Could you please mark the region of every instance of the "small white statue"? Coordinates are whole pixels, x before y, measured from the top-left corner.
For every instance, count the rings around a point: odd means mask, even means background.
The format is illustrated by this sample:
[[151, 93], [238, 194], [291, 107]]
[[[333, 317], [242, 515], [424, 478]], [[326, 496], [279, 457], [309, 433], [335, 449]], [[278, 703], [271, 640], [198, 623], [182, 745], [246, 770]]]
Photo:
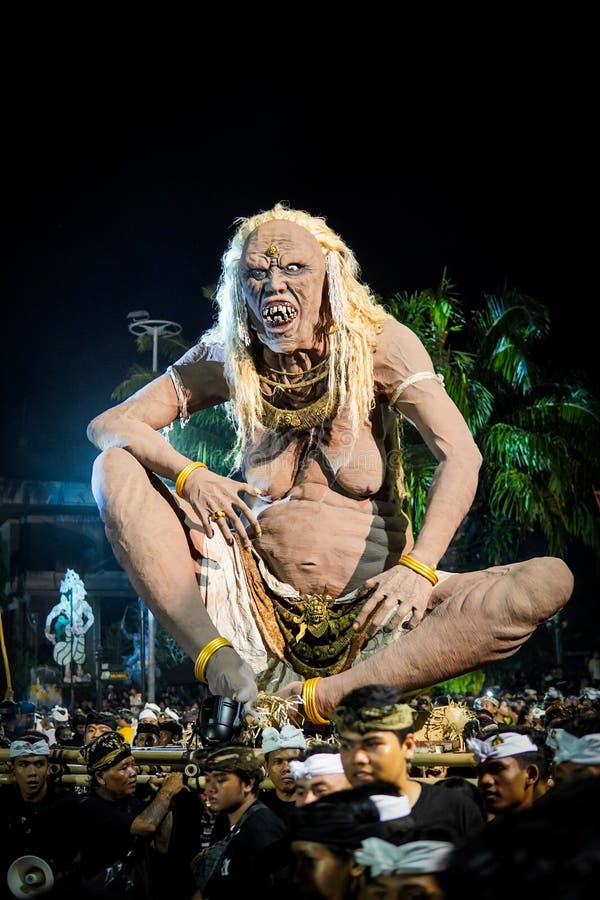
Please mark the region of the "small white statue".
[[[82, 580], [74, 570], [68, 569], [60, 586], [60, 601], [50, 610], [45, 623], [45, 636], [54, 645], [53, 656], [56, 663], [65, 668], [64, 681], [82, 681], [89, 680], [90, 676], [83, 673], [83, 664], [86, 658], [85, 649], [85, 635], [94, 622], [94, 618], [91, 606], [85, 599], [87, 593]], [[72, 664], [76, 664], [76, 673], [72, 675]]]

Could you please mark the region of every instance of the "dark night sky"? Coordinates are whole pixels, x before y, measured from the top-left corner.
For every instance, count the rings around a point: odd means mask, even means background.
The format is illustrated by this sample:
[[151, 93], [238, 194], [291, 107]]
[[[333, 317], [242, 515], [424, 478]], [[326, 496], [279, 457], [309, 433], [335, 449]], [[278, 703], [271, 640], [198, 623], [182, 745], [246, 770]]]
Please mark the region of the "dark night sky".
[[177, 320], [191, 343], [211, 321], [211, 310], [200, 289], [217, 280], [220, 256], [231, 234], [234, 217], [251, 214], [281, 200], [325, 217], [356, 252], [365, 279], [379, 294], [437, 286], [445, 268], [468, 309], [505, 284], [528, 292], [552, 308], [554, 338], [547, 344], [559, 367], [579, 364], [582, 345], [592, 351], [592, 334], [571, 311], [564, 316], [564, 298], [557, 287], [553, 246], [560, 223], [556, 204], [561, 178], [553, 178], [551, 190], [538, 144], [466, 153], [402, 155], [397, 138], [376, 138], [383, 124], [375, 117], [342, 130], [289, 126], [284, 116], [239, 115], [200, 95], [90, 88], [85, 103], [51, 83], [39, 85], [34, 96], [16, 98], [6, 117], [11, 126], [5, 179], [4, 352], [5, 386], [0, 475], [87, 481], [95, 451], [85, 437], [86, 423], [111, 403], [110, 393], [140, 358], [127, 328], [127, 312], [146, 308], [153, 318]]
[[[445, 269], [468, 310], [505, 284], [525, 291], [549, 306], [554, 328], [546, 350], [557, 372], [577, 368], [591, 382], [595, 375], [596, 334], [578, 307], [587, 292], [578, 281], [579, 257], [568, 257], [576, 218], [565, 214], [565, 197], [584, 196], [586, 175], [573, 159], [566, 160], [545, 137], [506, 120], [508, 107], [497, 112], [494, 132], [480, 132], [480, 114], [474, 113], [471, 134], [454, 137], [441, 117], [414, 128], [393, 104], [380, 113], [356, 103], [352, 117], [329, 104], [327, 119], [318, 119], [319, 92], [295, 104], [284, 91], [279, 103], [260, 93], [244, 105], [244, 91], [232, 97], [212, 84], [194, 91], [104, 80], [78, 84], [78, 69], [57, 80], [50, 67], [38, 71], [34, 88], [11, 94], [4, 102], [3, 378], [0, 476], [89, 482], [95, 451], [84, 435], [88, 420], [112, 403], [111, 392], [140, 358], [127, 328], [127, 312], [146, 308], [154, 318], [178, 321], [191, 344], [210, 322], [213, 314], [201, 287], [217, 282], [220, 258], [237, 216], [252, 214], [281, 200], [325, 217], [355, 251], [365, 280], [380, 294], [436, 287]], [[597, 593], [586, 552], [573, 553], [577, 589], [569, 608], [572, 622], [598, 630]]]

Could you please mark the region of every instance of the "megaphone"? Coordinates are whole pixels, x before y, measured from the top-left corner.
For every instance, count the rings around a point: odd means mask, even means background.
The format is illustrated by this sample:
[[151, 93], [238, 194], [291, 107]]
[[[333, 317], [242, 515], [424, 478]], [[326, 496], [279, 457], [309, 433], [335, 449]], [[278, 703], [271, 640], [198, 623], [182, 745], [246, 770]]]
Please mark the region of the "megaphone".
[[54, 884], [54, 876], [50, 865], [42, 858], [31, 855], [26, 855], [18, 858], [11, 863], [7, 873], [7, 880], [8, 886], [13, 896], [21, 898], [34, 897], [44, 894], [51, 890]]

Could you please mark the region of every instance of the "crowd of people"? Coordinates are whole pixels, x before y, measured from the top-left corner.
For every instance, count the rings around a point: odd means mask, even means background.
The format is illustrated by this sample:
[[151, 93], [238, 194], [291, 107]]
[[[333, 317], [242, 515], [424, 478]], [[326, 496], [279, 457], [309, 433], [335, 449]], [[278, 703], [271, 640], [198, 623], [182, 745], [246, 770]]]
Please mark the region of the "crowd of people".
[[[258, 716], [252, 729], [239, 703], [236, 716], [221, 716], [222, 698], [211, 697], [182, 709], [168, 705], [169, 697], [132, 711], [132, 707], [82, 711], [55, 705], [45, 716], [26, 705], [15, 728], [3, 716], [2, 738], [9, 781], [1, 787], [0, 851], [5, 872], [18, 859], [29, 854], [47, 861], [55, 877], [50, 896], [68, 899], [113, 897], [190, 900], [234, 896], [252, 884], [262, 897], [280, 897], [282, 890], [301, 898], [394, 897], [451, 899], [463, 895], [467, 883], [482, 897], [504, 897], [506, 888], [498, 877], [504, 867], [518, 866], [520, 883], [551, 897], [584, 897], [600, 875], [599, 827], [592, 814], [577, 817], [575, 805], [598, 794], [600, 769], [600, 689], [588, 686], [577, 696], [564, 696], [553, 684], [542, 694], [528, 687], [518, 694], [500, 690], [454, 697], [424, 693], [407, 700], [395, 686], [374, 684], [349, 691], [320, 730], [288, 706], [283, 725], [280, 712], [268, 725]], [[464, 766], [448, 765], [416, 766], [418, 726], [436, 706], [462, 704], [471, 711], [461, 738], [468, 752]], [[134, 754], [141, 747], [185, 752], [202, 777], [192, 782], [181, 768], [155, 766], [152, 775]], [[78, 748], [86, 775], [85, 784], [65, 785], [49, 764], [58, 750]]]

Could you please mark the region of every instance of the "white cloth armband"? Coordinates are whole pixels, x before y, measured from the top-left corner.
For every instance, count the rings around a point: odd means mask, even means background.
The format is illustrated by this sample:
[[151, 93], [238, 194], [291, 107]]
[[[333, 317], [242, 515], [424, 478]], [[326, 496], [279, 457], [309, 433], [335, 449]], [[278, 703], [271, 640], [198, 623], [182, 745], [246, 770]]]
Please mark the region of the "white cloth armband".
[[184, 428], [190, 420], [190, 415], [188, 409], [186, 391], [185, 387], [178, 372], [172, 365], [167, 368], [167, 374], [171, 377], [177, 396], [179, 408], [179, 419], [181, 427]]
[[412, 375], [396, 387], [389, 400], [389, 404], [392, 408], [402, 393], [411, 385], [423, 380], [436, 379], [443, 387], [444, 383], [444, 378], [442, 374], [432, 372], [424, 371]]

